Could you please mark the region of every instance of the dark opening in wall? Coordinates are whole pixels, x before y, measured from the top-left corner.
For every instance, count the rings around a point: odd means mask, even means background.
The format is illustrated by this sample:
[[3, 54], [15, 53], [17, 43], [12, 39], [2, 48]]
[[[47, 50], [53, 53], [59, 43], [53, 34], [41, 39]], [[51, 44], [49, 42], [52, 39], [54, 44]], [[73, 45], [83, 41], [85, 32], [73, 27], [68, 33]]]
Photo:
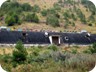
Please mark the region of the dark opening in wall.
[[59, 45], [59, 36], [52, 36], [52, 43], [58, 45]]

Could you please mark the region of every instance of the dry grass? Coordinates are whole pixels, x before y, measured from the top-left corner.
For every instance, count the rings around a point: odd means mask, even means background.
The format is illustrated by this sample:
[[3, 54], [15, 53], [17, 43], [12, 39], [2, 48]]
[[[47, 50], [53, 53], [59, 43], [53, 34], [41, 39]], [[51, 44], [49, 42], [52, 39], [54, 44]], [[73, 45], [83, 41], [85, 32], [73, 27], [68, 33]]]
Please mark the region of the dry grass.
[[[88, 49], [88, 46], [77, 46], [75, 45], [68, 47], [68, 45], [63, 45], [58, 47], [61, 47], [59, 48], [61, 52], [62, 51], [69, 51], [69, 53], [72, 49], [76, 49], [77, 51], [77, 52], [81, 53], [87, 49]], [[12, 54], [12, 53], [15, 48], [9, 47], [1, 47], [0, 50], [0, 54], [3, 54], [1, 55], [6, 54]], [[31, 48], [27, 48], [27, 52], [30, 53], [31, 53], [33, 49], [30, 47]], [[41, 48], [41, 49], [43, 53], [43, 49], [46, 49], [46, 47], [42, 47], [44, 48]]]
[[0, 48], [0, 54], [3, 54], [1, 55], [6, 54], [11, 54], [14, 49], [12, 48], [7, 48], [3, 47], [5, 48]]
[[40, 8], [48, 8], [53, 7], [53, 4], [59, 0], [16, 0], [19, 1], [21, 3], [28, 3], [33, 6], [34, 4], [35, 6], [35, 4], [40, 6]]

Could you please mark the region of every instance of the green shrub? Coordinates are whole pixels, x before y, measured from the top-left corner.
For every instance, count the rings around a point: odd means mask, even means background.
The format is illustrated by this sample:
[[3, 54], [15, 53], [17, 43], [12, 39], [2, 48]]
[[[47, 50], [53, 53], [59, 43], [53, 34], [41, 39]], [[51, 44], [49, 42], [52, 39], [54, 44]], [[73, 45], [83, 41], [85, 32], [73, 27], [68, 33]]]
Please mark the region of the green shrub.
[[90, 54], [76, 54], [68, 58], [67, 56], [65, 62], [65, 67], [75, 69], [80, 68], [78, 69], [86, 70], [83, 72], [88, 71], [90, 70], [88, 69], [91, 69], [95, 64], [95, 58], [92, 58], [94, 57]]
[[72, 26], [75, 27], [75, 23], [73, 22], [72, 21]]
[[21, 5], [23, 6], [22, 7], [23, 11], [31, 11], [32, 9], [33, 8], [29, 5], [31, 4], [25, 3]]
[[46, 23], [54, 27], [58, 27], [59, 25], [59, 21], [57, 17], [53, 15], [49, 15], [47, 18]]
[[14, 50], [12, 54], [13, 56], [13, 61], [19, 63], [20, 63], [24, 62], [27, 58], [27, 54], [28, 54], [25, 48], [24, 47], [24, 46], [21, 41], [18, 41], [15, 47], [17, 49], [15, 50]]
[[66, 12], [65, 11], [63, 15], [65, 19], [66, 18], [68, 17], [69, 19], [70, 15]]
[[13, 12], [15, 11], [16, 12], [20, 14], [22, 11], [21, 5], [17, 2], [15, 1], [16, 2], [13, 1], [11, 2], [7, 2], [3, 3], [3, 6], [2, 4], [1, 9], [4, 13], [5, 14], [9, 13], [10, 11]]
[[78, 10], [76, 11], [78, 16], [79, 17], [81, 22], [85, 24], [86, 24], [86, 17], [85, 16], [80, 9], [76, 9]]
[[91, 48], [88, 49], [92, 52], [90, 53], [96, 53], [96, 43], [94, 43]]
[[74, 14], [72, 12], [71, 17], [75, 22], [77, 20]]
[[2, 55], [1, 60], [6, 63], [8, 63], [12, 61], [12, 56], [8, 54], [4, 54], [6, 55]]
[[32, 9], [34, 13], [35, 12], [40, 12], [41, 9], [40, 8], [38, 5], [34, 5]]
[[55, 51], [59, 50], [57, 49], [59, 48], [55, 45], [53, 44], [49, 46], [48, 45], [48, 49]]
[[53, 8], [51, 8], [47, 10], [49, 16], [51, 13], [52, 15], [56, 14], [56, 10]]
[[76, 54], [77, 52], [77, 50], [76, 49], [72, 49], [71, 52], [71, 53]]
[[42, 16], [47, 16], [47, 10], [42, 10], [41, 12]]
[[62, 3], [63, 1], [62, 0], [58, 0], [58, 3]]
[[10, 16], [10, 14], [6, 16], [5, 21], [5, 22], [8, 26], [12, 26], [16, 24], [20, 24], [21, 23], [20, 20], [19, 16], [15, 13], [11, 14]]
[[91, 14], [88, 18], [88, 21], [94, 22], [95, 20], [94, 16], [92, 15]]
[[92, 43], [94, 44], [92, 46], [88, 46], [90, 47], [86, 50], [82, 52], [92, 54], [96, 53], [96, 43]]
[[54, 9], [60, 11], [61, 9], [61, 7], [57, 4], [59, 3], [55, 3], [54, 5]]
[[33, 22], [38, 23], [39, 21], [39, 20], [38, 16], [34, 13], [30, 14], [27, 15], [25, 20], [29, 22]]

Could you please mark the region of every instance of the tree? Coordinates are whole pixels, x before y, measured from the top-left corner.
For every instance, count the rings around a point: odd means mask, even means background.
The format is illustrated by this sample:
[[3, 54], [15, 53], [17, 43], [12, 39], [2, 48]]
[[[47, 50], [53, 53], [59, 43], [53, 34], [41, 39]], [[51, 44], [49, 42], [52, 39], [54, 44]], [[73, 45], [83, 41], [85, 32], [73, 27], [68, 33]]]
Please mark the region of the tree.
[[15, 24], [20, 24], [20, 20], [18, 15], [15, 13], [11, 14], [12, 15], [8, 14], [5, 19], [5, 23], [9, 26], [13, 26]]
[[90, 45], [88, 49], [84, 51], [84, 53], [88, 53], [92, 54], [96, 53], [96, 43], [93, 43], [91, 47]]
[[34, 5], [33, 8], [33, 12], [40, 12], [40, 7], [38, 5]]
[[55, 27], [59, 26], [59, 22], [58, 18], [54, 15], [49, 15], [47, 18], [46, 23], [51, 25], [51, 26]]
[[48, 9], [47, 11], [49, 15], [52, 14], [56, 14], [56, 12], [54, 8], [50, 8], [52, 9]]
[[20, 63], [24, 62], [27, 58], [28, 53], [27, 53], [26, 49], [25, 49], [23, 44], [22, 41], [18, 41], [15, 47], [16, 50], [14, 50], [12, 56], [13, 54], [13, 61], [19, 63]]
[[10, 2], [6, 2], [2, 4], [1, 9], [4, 13], [9, 13], [7, 12], [14, 11], [12, 12], [17, 11], [17, 13], [19, 9], [19, 12], [20, 10], [19, 15], [22, 10], [21, 5], [17, 2], [12, 2], [14, 1]]
[[60, 11], [61, 9], [60, 5], [57, 3], [54, 4], [54, 9]]
[[90, 53], [96, 53], [96, 43], [93, 43], [92, 47], [88, 49], [92, 52]]
[[39, 21], [39, 20], [38, 16], [34, 13], [33, 14], [29, 14], [27, 15], [25, 20], [29, 22], [33, 22], [38, 23]]
[[28, 3], [24, 3], [23, 5], [22, 3], [22, 8], [24, 11], [28, 11], [32, 10], [32, 8]]
[[80, 19], [81, 22], [86, 24], [86, 17], [85, 16], [80, 9], [77, 9], [77, 14]]
[[71, 14], [70, 16], [69, 11], [66, 12], [65, 11], [63, 15], [65, 20], [69, 20], [67, 19], [71, 18]]
[[47, 10], [42, 10], [41, 12], [42, 16], [47, 16]]

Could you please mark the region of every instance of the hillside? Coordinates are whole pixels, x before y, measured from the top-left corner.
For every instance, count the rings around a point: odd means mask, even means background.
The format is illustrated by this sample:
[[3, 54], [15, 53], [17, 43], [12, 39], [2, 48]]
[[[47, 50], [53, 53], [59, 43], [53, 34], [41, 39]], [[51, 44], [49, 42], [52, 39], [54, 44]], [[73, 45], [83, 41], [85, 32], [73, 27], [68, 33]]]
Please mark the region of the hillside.
[[[96, 9], [95, 6], [90, 2], [86, 0], [15, 0], [15, 1], [14, 0], [11, 0], [4, 3], [2, 6], [0, 10], [0, 16], [1, 18], [0, 18], [1, 20], [0, 20], [0, 25], [6, 25], [9, 26], [10, 28], [14, 28], [15, 27], [15, 29], [22, 28], [26, 29], [27, 28], [28, 29], [38, 30], [39, 31], [39, 30], [47, 30], [47, 31], [70, 31], [73, 32], [73, 31], [81, 31], [81, 30], [84, 30], [84, 29], [90, 32], [92, 32], [92, 33], [96, 33], [95, 31], [96, 31], [96, 28], [95, 27], [96, 27]], [[35, 15], [36, 18], [32, 20], [32, 18], [34, 18], [34, 17], [31, 17], [33, 13], [33, 16]], [[16, 15], [19, 15], [17, 16], [18, 19], [14, 18], [14, 17], [16, 17]], [[9, 22], [11, 22], [11, 24], [8, 24]], [[14, 15], [14, 13], [16, 13], [16, 15]], [[13, 17], [9, 17], [12, 16], [13, 13]], [[14, 21], [14, 19], [16, 19], [16, 21]], [[14, 19], [11, 19], [11, 18], [14, 18]], [[17, 20], [19, 21], [17, 22]], [[7, 18], [7, 21], [6, 21]], [[13, 20], [13, 23], [12, 20]], [[14, 7], [12, 8], [12, 7]], [[19, 20], [19, 19], [21, 19]], [[7, 6], [7, 7], [6, 6]], [[5, 7], [6, 7], [6, 8]]]

